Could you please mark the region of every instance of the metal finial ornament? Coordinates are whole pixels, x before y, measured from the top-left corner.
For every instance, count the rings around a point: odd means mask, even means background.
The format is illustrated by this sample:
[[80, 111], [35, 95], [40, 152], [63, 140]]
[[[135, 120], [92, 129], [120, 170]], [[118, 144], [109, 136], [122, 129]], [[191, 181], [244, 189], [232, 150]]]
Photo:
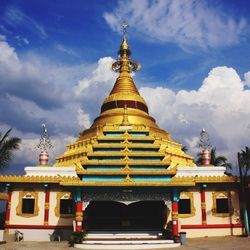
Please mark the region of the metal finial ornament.
[[200, 138], [199, 147], [202, 149], [206, 149], [210, 150], [212, 147], [209, 137], [208, 133], [206, 132], [204, 128], [203, 128], [200, 134]]
[[126, 33], [126, 32], [129, 27], [128, 23], [125, 21], [124, 21], [122, 25], [123, 29], [124, 36]]
[[46, 124], [43, 123], [42, 126], [43, 130], [40, 140], [39, 145], [38, 143], [37, 148], [41, 149], [41, 151], [44, 151], [48, 149], [53, 147], [51, 143], [51, 141], [49, 137], [48, 132], [46, 125]]
[[39, 161], [40, 165], [44, 165], [46, 166], [48, 165], [49, 155], [47, 151], [47, 149], [51, 148], [53, 147], [51, 141], [49, 137], [48, 132], [46, 125], [47, 124], [42, 124], [43, 131], [41, 136], [39, 144], [37, 146], [41, 151], [40, 155], [39, 156]]
[[118, 60], [112, 64], [112, 70], [115, 72], [119, 73], [126, 72], [131, 73], [131, 72], [140, 70], [141, 67], [139, 63], [130, 59], [131, 53], [131, 51], [127, 42], [126, 37], [126, 33], [129, 26], [125, 21], [122, 25], [123, 29], [123, 40], [120, 46], [120, 48], [118, 52]]

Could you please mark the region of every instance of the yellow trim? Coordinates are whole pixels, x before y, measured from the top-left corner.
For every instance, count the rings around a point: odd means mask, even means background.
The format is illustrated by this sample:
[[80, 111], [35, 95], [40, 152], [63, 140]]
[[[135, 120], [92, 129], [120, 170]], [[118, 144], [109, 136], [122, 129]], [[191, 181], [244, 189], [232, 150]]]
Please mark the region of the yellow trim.
[[2, 175], [1, 177], [0, 175], [0, 182], [7, 183], [5, 182], [28, 183], [45, 183], [43, 182], [50, 183], [58, 183], [62, 181], [66, 181], [79, 180], [79, 178], [77, 177], [70, 177], [52, 176], [9, 176], [11, 175], [7, 176]]
[[[27, 218], [33, 217], [37, 216], [39, 212], [38, 201], [38, 192], [31, 191], [20, 191], [19, 194], [18, 205], [16, 209], [16, 214], [19, 216]], [[34, 201], [34, 212], [32, 213], [23, 213], [22, 211], [23, 203], [23, 199], [28, 195], [30, 195]], [[28, 198], [30, 198], [29, 196]]]
[[74, 214], [60, 214], [60, 203], [61, 199], [72, 199], [72, 196], [70, 192], [57, 192], [56, 202], [56, 206], [54, 210], [56, 218], [57, 217], [70, 218], [74, 217]]
[[45, 205], [45, 209], [49, 210], [50, 204], [49, 206], [49, 202], [46, 202]]
[[196, 208], [195, 210], [194, 201], [193, 193], [189, 192], [181, 192], [180, 195], [180, 199], [189, 199], [190, 201], [190, 214], [180, 214], [179, 212], [179, 218], [187, 218], [195, 216]]
[[8, 194], [6, 193], [0, 193], [0, 200], [8, 200]]
[[105, 175], [119, 175], [130, 174], [149, 175], [171, 175], [177, 174], [175, 169], [157, 170], [135, 170], [130, 166], [127, 163], [126, 166], [120, 170], [83, 170], [77, 171], [78, 174], [91, 175], [100, 175], [98, 174]]
[[212, 183], [218, 182], [222, 183], [233, 182], [239, 182], [239, 178], [238, 177], [224, 176], [206, 176], [202, 177], [196, 177], [195, 179], [196, 183], [209, 183], [214, 182]]
[[152, 181], [144, 182], [137, 182], [133, 180], [133, 179], [129, 177], [130, 178], [125, 178], [121, 181], [119, 182], [91, 181], [80, 181], [65, 182], [61, 182], [60, 185], [65, 186], [195, 186], [195, 181], [194, 183], [193, 177], [174, 177], [169, 181], [162, 181], [150, 182]]
[[[229, 217], [232, 213], [232, 211], [230, 201], [230, 196], [229, 192], [225, 192], [221, 191], [222, 192], [213, 192], [212, 195], [213, 204], [212, 205], [212, 215], [218, 217]], [[217, 213], [216, 200], [218, 198], [227, 199], [228, 201], [228, 205], [229, 213]]]

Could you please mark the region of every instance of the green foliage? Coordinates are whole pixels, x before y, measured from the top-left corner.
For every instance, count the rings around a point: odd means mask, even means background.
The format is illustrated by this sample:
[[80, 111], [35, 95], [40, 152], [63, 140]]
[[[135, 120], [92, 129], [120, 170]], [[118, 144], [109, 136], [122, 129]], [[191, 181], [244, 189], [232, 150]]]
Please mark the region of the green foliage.
[[250, 168], [250, 148], [246, 146], [245, 149], [246, 150], [241, 150], [240, 155], [241, 153], [241, 162], [240, 166], [242, 171], [243, 176], [247, 176]]
[[1, 132], [0, 133], [0, 170], [9, 165], [9, 164], [13, 157], [13, 152], [14, 150], [18, 150], [21, 142], [21, 139], [16, 137], [10, 137], [9, 135], [12, 129], [9, 129], [3, 136]]

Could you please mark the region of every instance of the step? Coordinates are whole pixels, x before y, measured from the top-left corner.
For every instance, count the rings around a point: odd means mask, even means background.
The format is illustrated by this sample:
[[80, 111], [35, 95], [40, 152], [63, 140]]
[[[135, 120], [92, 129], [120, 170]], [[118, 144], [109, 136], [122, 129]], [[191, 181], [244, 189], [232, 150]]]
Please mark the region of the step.
[[142, 231], [144, 232], [136, 231], [125, 231], [127, 232], [121, 231], [94, 231], [92, 232], [88, 232], [87, 236], [86, 234], [86, 239], [158, 239], [162, 237], [162, 232], [158, 231], [147, 231], [149, 232]]
[[84, 240], [84, 244], [90, 244], [107, 245], [115, 245], [120, 244], [122, 245], [127, 244], [131, 245], [142, 244], [167, 244], [174, 243], [174, 241], [172, 240], [107, 240], [103, 241], [97, 240]]
[[[135, 241], [109, 241], [109, 243], [105, 241], [106, 242], [96, 241], [92, 241], [92, 243], [86, 243], [89, 241], [85, 241], [81, 244], [74, 244], [75, 249], [76, 248], [88, 250], [93, 249], [99, 250], [103, 250], [126, 249], [124, 250], [133, 249], [139, 249], [137, 250], [146, 249], [160, 249], [165, 250], [163, 249], [170, 248], [179, 247], [182, 245], [179, 243], [173, 243], [173, 241], [165, 240], [157, 240], [149, 241], [151, 240], [147, 240], [145, 241], [139, 241], [141, 242]], [[98, 242], [96, 243], [93, 242]]]

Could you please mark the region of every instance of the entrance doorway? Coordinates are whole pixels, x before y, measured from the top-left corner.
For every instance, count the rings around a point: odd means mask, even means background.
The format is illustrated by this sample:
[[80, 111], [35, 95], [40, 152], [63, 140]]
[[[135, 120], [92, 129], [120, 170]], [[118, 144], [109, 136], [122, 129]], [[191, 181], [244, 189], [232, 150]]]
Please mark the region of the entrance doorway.
[[88, 230], [120, 230], [124, 231], [137, 230], [161, 230], [165, 221], [165, 211], [166, 207], [163, 201], [141, 201], [133, 203], [127, 205], [119, 202], [111, 201], [91, 201], [86, 210], [85, 213], [87, 217]]

